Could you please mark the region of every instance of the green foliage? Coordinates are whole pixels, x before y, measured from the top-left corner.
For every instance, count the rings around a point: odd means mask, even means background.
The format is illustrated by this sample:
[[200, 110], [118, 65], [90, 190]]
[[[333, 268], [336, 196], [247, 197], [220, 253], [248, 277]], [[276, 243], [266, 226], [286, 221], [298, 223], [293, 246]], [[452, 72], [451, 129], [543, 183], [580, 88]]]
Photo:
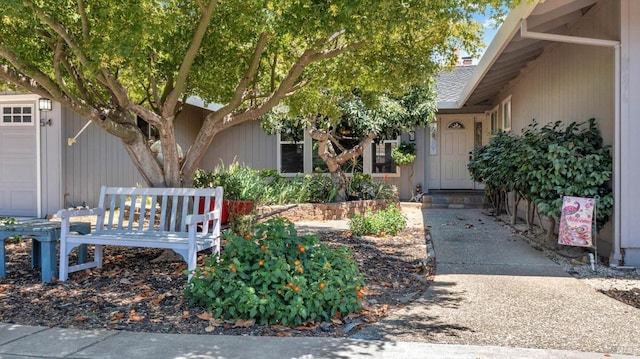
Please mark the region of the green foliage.
[[351, 217], [349, 224], [351, 231], [356, 235], [373, 235], [377, 236], [392, 235], [396, 235], [406, 227], [406, 216], [403, 215], [400, 209], [395, 206], [389, 206], [387, 209], [378, 211], [374, 213], [368, 208], [365, 215], [356, 214]]
[[[224, 186], [224, 199], [249, 200], [253, 201], [258, 205], [278, 205], [300, 203], [330, 203], [334, 201], [338, 192], [338, 188], [329, 176], [321, 174], [296, 175], [292, 178], [286, 178], [280, 175], [274, 170], [259, 171], [234, 162], [230, 167], [218, 166], [212, 171], [200, 169], [196, 171], [193, 182], [195, 188], [205, 188], [219, 186]], [[393, 186], [386, 183], [373, 180], [370, 174], [354, 173], [351, 183], [354, 192], [361, 199], [394, 199], [396, 194]]]
[[9, 225], [16, 224], [17, 222], [15, 218], [9, 217], [0, 217], [0, 225]]
[[520, 136], [499, 132], [493, 137], [488, 145], [476, 150], [469, 164], [469, 169], [474, 180], [484, 183], [488, 191], [515, 191], [527, 199], [536, 203], [541, 215], [558, 218], [561, 212], [562, 196], [598, 197], [597, 224], [601, 227], [611, 216], [613, 205], [613, 196], [609, 183], [612, 172], [612, 162], [609, 145], [605, 147], [594, 118], [582, 123], [573, 122], [563, 128], [562, 122], [551, 123], [539, 128], [536, 120], [524, 130]]
[[416, 156], [416, 147], [415, 143], [411, 142], [411, 143], [403, 141], [400, 145], [392, 150], [391, 157], [395, 164], [400, 166], [405, 165], [411, 164], [415, 160]]
[[215, 256], [207, 257], [203, 268], [198, 268], [185, 290], [185, 295], [192, 305], [200, 305], [210, 310], [215, 318], [234, 319], [239, 318], [243, 319], [254, 318], [261, 324], [301, 325], [305, 320], [328, 321], [337, 315], [344, 316], [361, 309], [361, 290], [364, 285], [364, 279], [352, 257], [352, 251], [346, 247], [330, 248], [313, 235], [299, 236], [291, 222], [281, 218], [277, 218], [258, 225], [252, 233], [244, 236], [226, 234], [227, 243], [219, 258]]
[[247, 201], [259, 201], [262, 193], [264, 183], [263, 178], [260, 172], [238, 162], [234, 162], [227, 167], [223, 164], [219, 165], [212, 171], [207, 171], [202, 169], [198, 169], [195, 174], [193, 183], [195, 188], [208, 188], [220, 186], [224, 188], [224, 199]]

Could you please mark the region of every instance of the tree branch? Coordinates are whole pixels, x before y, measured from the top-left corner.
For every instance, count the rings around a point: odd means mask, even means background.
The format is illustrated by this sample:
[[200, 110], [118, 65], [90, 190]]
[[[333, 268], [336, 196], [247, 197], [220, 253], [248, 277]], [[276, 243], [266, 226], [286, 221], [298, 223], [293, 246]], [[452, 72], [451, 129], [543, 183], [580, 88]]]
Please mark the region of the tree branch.
[[77, 0], [78, 10], [78, 12], [80, 15], [82, 26], [82, 30], [83, 40], [88, 42], [90, 33], [89, 32], [89, 24], [87, 16], [85, 7], [84, 0]]
[[217, 5], [217, 0], [211, 0], [206, 6], [202, 7], [202, 12], [198, 24], [188, 48], [184, 56], [183, 61], [178, 72], [178, 75], [174, 85], [166, 100], [162, 110], [162, 116], [165, 118], [171, 118], [173, 114], [179, 98], [183, 91], [192, 65], [199, 50], [203, 39]]
[[[83, 66], [89, 69], [93, 68], [91, 61], [89, 60], [76, 42], [61, 23], [57, 21], [47, 14], [31, 0], [24, 0], [24, 4], [33, 8], [36, 15], [54, 31], [57, 35], [61, 37]], [[111, 75], [107, 69], [102, 68], [98, 80], [108, 89], [109, 89], [121, 105], [127, 107], [130, 101], [126, 89]]]

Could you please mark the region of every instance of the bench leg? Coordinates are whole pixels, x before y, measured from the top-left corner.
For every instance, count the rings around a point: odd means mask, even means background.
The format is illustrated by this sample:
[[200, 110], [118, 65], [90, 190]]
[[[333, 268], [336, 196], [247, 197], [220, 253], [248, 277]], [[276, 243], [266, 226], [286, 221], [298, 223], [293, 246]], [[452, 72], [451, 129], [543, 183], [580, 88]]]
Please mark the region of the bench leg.
[[102, 268], [103, 260], [103, 245], [95, 245], [94, 252], [94, 260], [97, 266], [97, 268], [101, 269]]
[[6, 238], [2, 239], [1, 238], [2, 243], [0, 243], [0, 278], [6, 278], [5, 258], [5, 242]]
[[58, 236], [54, 233], [50, 233], [48, 238], [40, 243], [40, 256], [42, 261], [41, 264], [42, 282], [51, 282], [57, 270], [57, 254], [56, 248], [57, 240]]
[[31, 247], [31, 269], [40, 268], [41, 264], [41, 250], [40, 241], [35, 238], [36, 237], [31, 237], [32, 246]]

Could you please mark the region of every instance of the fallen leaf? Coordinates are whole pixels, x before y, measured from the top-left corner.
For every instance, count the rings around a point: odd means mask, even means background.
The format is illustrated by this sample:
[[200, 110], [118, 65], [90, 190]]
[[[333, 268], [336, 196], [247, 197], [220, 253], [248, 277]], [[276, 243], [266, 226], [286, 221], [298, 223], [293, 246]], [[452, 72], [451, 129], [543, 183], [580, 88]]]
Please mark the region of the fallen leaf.
[[234, 325], [234, 328], [237, 327], [247, 328], [252, 326], [256, 323], [255, 319], [251, 318], [246, 320], [240, 319], [237, 320]]
[[189, 311], [183, 311], [182, 318], [184, 319], [188, 319], [190, 315]]
[[197, 317], [202, 320], [209, 321], [213, 318], [211, 313], [210, 312], [207, 312], [199, 314], [198, 313]]
[[120, 280], [119, 283], [122, 284], [127, 284], [127, 285], [131, 284], [130, 280], [126, 278], [124, 278]]
[[281, 337], [292, 337], [292, 333], [286, 332], [281, 332], [276, 334], [278, 335], [276, 336]]
[[128, 321], [133, 322], [138, 322], [144, 320], [145, 316], [141, 315], [130, 315], [128, 319]]
[[112, 315], [112, 319], [122, 319], [124, 317], [124, 313], [120, 312], [117, 312]]
[[83, 322], [87, 320], [87, 317], [79, 316], [78, 317], [74, 317], [73, 320], [75, 322]]
[[155, 323], [161, 323], [162, 321], [162, 319], [158, 318], [157, 318], [150, 319], [150, 322]]

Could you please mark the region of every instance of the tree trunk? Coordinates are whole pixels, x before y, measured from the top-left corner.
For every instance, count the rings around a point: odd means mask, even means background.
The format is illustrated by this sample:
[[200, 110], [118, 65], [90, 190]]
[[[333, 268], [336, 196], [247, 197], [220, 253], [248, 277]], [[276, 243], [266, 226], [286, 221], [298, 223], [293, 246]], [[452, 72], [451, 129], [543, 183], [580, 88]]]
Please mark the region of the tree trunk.
[[517, 220], [518, 212], [518, 208], [521, 197], [518, 193], [519, 192], [514, 192], [514, 200], [513, 211], [511, 220], [511, 224], [514, 225], [516, 224]]
[[556, 247], [556, 246], [555, 227], [556, 221], [554, 217], [551, 216], [547, 217], [547, 218], [549, 222], [549, 226], [545, 239], [545, 244], [550, 247], [552, 248]]

